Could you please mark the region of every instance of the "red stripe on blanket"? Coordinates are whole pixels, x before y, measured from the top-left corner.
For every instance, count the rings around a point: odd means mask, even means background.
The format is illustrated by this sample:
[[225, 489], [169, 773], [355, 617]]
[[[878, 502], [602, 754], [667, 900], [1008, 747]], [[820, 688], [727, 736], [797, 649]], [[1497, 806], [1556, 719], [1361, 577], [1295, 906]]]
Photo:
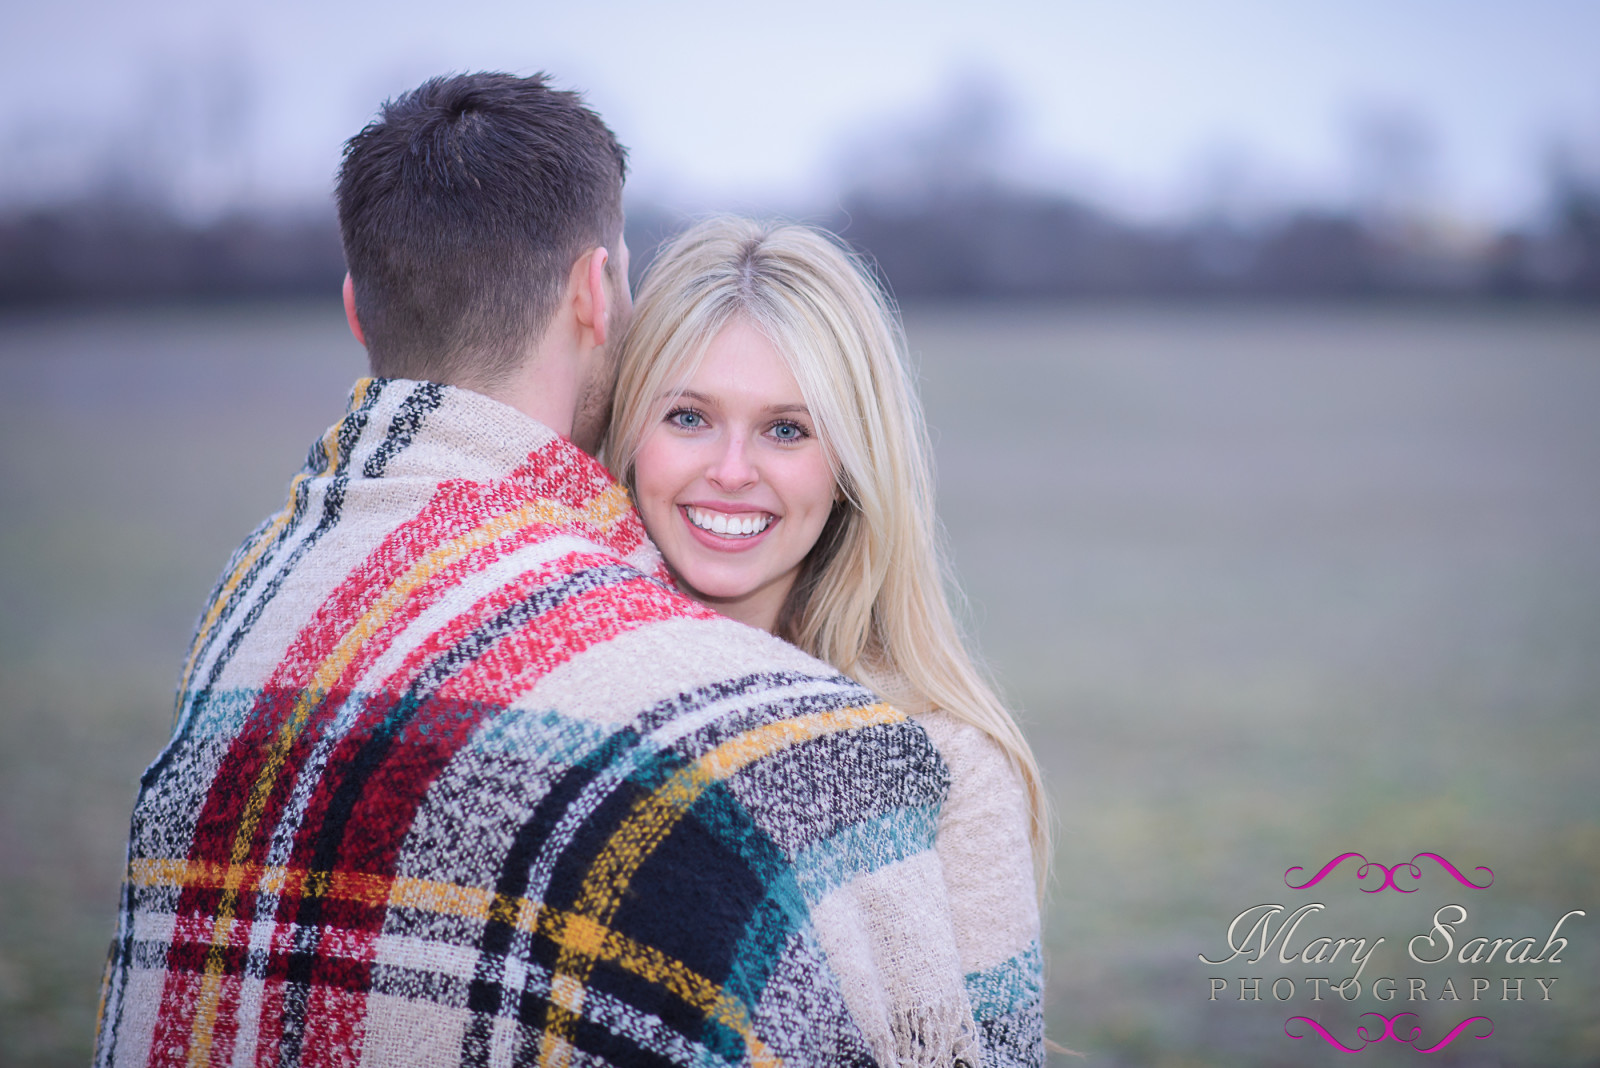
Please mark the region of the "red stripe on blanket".
[[307, 1004], [307, 1020], [300, 1061], [302, 1068], [356, 1068], [360, 1063], [366, 996], [364, 992], [354, 992], [339, 985], [319, 985], [312, 988]]
[[[640, 577], [591, 591], [546, 611], [483, 649], [404, 723], [376, 766], [360, 766], [370, 755], [367, 742], [395, 710], [389, 700], [365, 713], [361, 724], [338, 747], [307, 810], [294, 851], [294, 866], [307, 867], [319, 846], [337, 790], [349, 776], [360, 776], [360, 792], [344, 823], [337, 850], [340, 871], [389, 879], [396, 869], [400, 849], [430, 785], [486, 718], [508, 707], [544, 675], [586, 649], [624, 633], [672, 618], [703, 618], [713, 613]], [[324, 909], [336, 909], [340, 923], [353, 929], [376, 929], [384, 915], [381, 907], [366, 911], [353, 902], [329, 903]], [[465, 619], [480, 621], [493, 617], [517, 600], [510, 588], [482, 601]], [[473, 631], [463, 627], [446, 642], [443, 635], [432, 645], [436, 655], [444, 654], [460, 641], [473, 641]], [[287, 895], [277, 915], [281, 921], [293, 919]], [[524, 597], [543, 583], [530, 583]]]
[[[501, 482], [489, 485], [460, 481], [443, 483], [419, 514], [390, 533], [318, 608], [265, 684], [261, 696], [220, 766], [215, 782], [223, 789], [211, 791], [198, 822], [190, 858], [223, 862], [230, 858], [249, 793], [238, 784], [257, 782], [275, 736], [319, 668], [350, 631], [389, 589], [429, 553], [446, 543], [537, 500], [532, 491], [562, 487], [529, 464]], [[464, 576], [486, 568], [502, 557], [561, 529], [540, 523], [523, 526], [445, 566], [421, 583], [366, 640], [307, 718], [267, 799], [250, 852], [251, 859], [259, 859], [318, 730], [349, 694], [349, 688], [415, 617], [460, 583]], [[571, 508], [587, 503], [565, 488], [555, 499]], [[598, 538], [600, 533], [595, 524], [571, 524], [577, 528], [590, 527]], [[532, 455], [538, 461], [547, 449]]]
[[[291, 644], [222, 761], [199, 816], [188, 858], [227, 864], [242, 844], [250, 862], [261, 862], [317, 738], [362, 675], [422, 611], [502, 556], [555, 533], [578, 534], [624, 557], [644, 543], [643, 527], [631, 509], [603, 531], [599, 523], [527, 524], [463, 555], [422, 580], [365, 639], [320, 700], [304, 693], [320, 667], [384, 594], [432, 551], [540, 499], [582, 510], [615, 485], [602, 467], [561, 441], [552, 441], [506, 478], [494, 483], [442, 482], [419, 514], [390, 532], [320, 605]], [[497, 646], [493, 664], [469, 668], [467, 674], [492, 685], [492, 691], [475, 692], [476, 683], [455, 679], [436, 708], [456, 712], [429, 720], [433, 734], [419, 750], [402, 745], [364, 787], [342, 837], [346, 846], [361, 842], [365, 848], [341, 854], [341, 869], [390, 876], [399, 845], [428, 784], [477, 724], [484, 702], [499, 703], [581, 649], [657, 619], [706, 611], [641, 580], [638, 589], [607, 602], [608, 590], [580, 600], [588, 609], [569, 609], [557, 619], [540, 619], [536, 629], [555, 627], [557, 635], [509, 643], [506, 649], [526, 647], [527, 660], [514, 666]], [[157, 1048], [182, 1051], [194, 1036], [201, 970], [236, 977], [245, 963], [239, 946], [211, 946], [214, 936], [231, 943], [248, 931], [258, 906], [255, 886], [241, 886], [228, 903], [233, 918], [218, 933], [211, 924], [224, 905], [224, 891], [193, 886], [179, 891], [178, 918], [199, 920], [193, 940], [174, 940], [157, 1029], [170, 1040]], [[347, 929], [374, 938], [384, 910], [354, 902], [324, 900], [320, 907]], [[314, 700], [276, 768], [269, 770], [270, 753], [298, 704], [308, 697]], [[329, 800], [325, 795], [306, 812], [293, 853], [311, 846]], [[233, 1000], [214, 1000], [215, 1020], [201, 1025], [221, 1035], [236, 1013]], [[290, 891], [279, 900], [274, 923], [292, 923], [302, 896]], [[247, 842], [240, 842], [253, 783], [264, 785]], [[368, 962], [347, 959], [362, 975], [342, 974], [334, 985], [366, 987]], [[409, 658], [393, 682], [413, 677], [427, 658]], [[491, 611], [490, 598], [466, 616], [480, 620]], [[328, 762], [331, 773], [358, 748]], [[602, 619], [581, 618], [600, 609]]]
[[[532, 503], [547, 501], [581, 511], [614, 485], [602, 467], [564, 442], [552, 442], [503, 480], [486, 484], [461, 480], [441, 482], [427, 505], [413, 518], [392, 530], [359, 566], [352, 570], [307, 622], [266, 685], [266, 690], [286, 691], [305, 688], [313, 674], [354, 625], [373, 608], [379, 598], [428, 555], [448, 543]], [[585, 537], [622, 557], [638, 548], [645, 536], [637, 515], [629, 511], [605, 530], [597, 523], [578, 521], [563, 523], [561, 531]], [[506, 545], [488, 545], [449, 567], [452, 576], [484, 568], [503, 554], [553, 532], [542, 524], [532, 524], [496, 540]], [[435, 597], [444, 586], [431, 580], [414, 594]]]
[[[491, 618], [558, 578], [588, 568], [615, 565], [616, 561], [609, 556], [591, 552], [573, 551], [541, 564], [536, 568], [522, 573], [509, 582], [496, 588], [423, 639], [405, 658], [401, 665], [374, 687], [376, 693], [401, 694], [410, 688], [421, 671], [445, 651], [455, 646]], [[446, 590], [429, 593], [430, 603], [450, 587], [446, 579]], [[365, 673], [365, 666], [361, 672], [350, 676], [349, 681], [352, 685]], [[376, 656], [363, 655], [362, 662], [368, 668]], [[412, 619], [416, 613], [408, 612], [407, 617]], [[385, 652], [390, 641], [385, 641]]]
[[[332, 752], [301, 817], [290, 864], [297, 869], [314, 868], [318, 851], [325, 850], [330, 817], [347, 821], [337, 851], [342, 871], [388, 875], [400, 843], [428, 786], [485, 718], [498, 712], [506, 702], [469, 691], [459, 701], [443, 690], [433, 695], [422, 709], [401, 710], [399, 704], [423, 671], [464, 644], [485, 639], [479, 632], [488, 622], [562, 577], [589, 568], [616, 564], [612, 557], [575, 551], [524, 574], [477, 601], [420, 642], [366, 700], [366, 704]], [[331, 807], [342, 790], [359, 789], [362, 807], [347, 814], [332, 814]], [[591, 611], [615, 615], [603, 588], [579, 598]], [[298, 907], [297, 895], [285, 895], [276, 914], [281, 922], [291, 922]], [[526, 628], [561, 627], [565, 619], [546, 612], [522, 625]], [[373, 766], [373, 738], [385, 730], [397, 734]], [[654, 608], [635, 625], [644, 625], [661, 615]], [[415, 716], [403, 724], [394, 719], [397, 715]], [[658, 590], [647, 579], [632, 579]]]
[[440, 699], [485, 700], [495, 704], [508, 704], [532, 687], [538, 679], [585, 649], [641, 627], [674, 618], [716, 618], [714, 611], [645, 579], [636, 579], [571, 600], [540, 617], [539, 625], [526, 627], [500, 641], [475, 659], [472, 665], [445, 685], [439, 692]]

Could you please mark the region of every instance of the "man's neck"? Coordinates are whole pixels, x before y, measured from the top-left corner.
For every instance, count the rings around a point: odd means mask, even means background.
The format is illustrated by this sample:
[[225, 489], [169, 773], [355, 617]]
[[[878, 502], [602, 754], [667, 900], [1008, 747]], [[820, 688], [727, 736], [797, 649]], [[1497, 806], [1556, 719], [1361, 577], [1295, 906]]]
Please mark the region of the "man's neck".
[[528, 359], [511, 375], [492, 386], [476, 390], [525, 414], [564, 436], [570, 437], [578, 398], [578, 388], [575, 371], [569, 362], [557, 359], [547, 360], [536, 354]]
[[[591, 454], [598, 449], [609, 407], [611, 380], [604, 373], [609, 309], [614, 299], [608, 292], [605, 270], [607, 251], [596, 247], [578, 258], [573, 265], [564, 294], [542, 335], [510, 373], [490, 386], [465, 382], [453, 383], [493, 398], [536, 420]], [[351, 287], [347, 284], [347, 310], [356, 329]], [[620, 301], [625, 309], [629, 303], [625, 283]]]

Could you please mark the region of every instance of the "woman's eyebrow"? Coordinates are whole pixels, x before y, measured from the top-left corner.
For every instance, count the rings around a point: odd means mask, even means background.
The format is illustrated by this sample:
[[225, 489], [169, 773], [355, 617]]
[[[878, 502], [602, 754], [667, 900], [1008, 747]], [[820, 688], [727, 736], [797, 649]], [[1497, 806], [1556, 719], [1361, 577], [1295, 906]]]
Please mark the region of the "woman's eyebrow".
[[[662, 395], [662, 400], [668, 403], [673, 403], [683, 400], [687, 400], [711, 407], [717, 403], [716, 398], [692, 389], [683, 389], [675, 391], [668, 391]], [[781, 403], [764, 407], [762, 411], [769, 414], [795, 414], [810, 415], [809, 408], [803, 403]]]
[[670, 406], [682, 403], [692, 403], [707, 407], [714, 407], [716, 402], [714, 397], [686, 388], [682, 389], [668, 388], [657, 394], [656, 405]]

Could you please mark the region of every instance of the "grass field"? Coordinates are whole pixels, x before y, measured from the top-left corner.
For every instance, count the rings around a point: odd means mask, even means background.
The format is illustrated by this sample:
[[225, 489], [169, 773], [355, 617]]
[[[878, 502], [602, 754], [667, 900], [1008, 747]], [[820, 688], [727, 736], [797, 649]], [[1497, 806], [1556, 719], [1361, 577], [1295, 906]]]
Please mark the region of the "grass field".
[[[1348, 1056], [1317, 1040], [1285, 1038], [1285, 1018], [1308, 1014], [1350, 1043], [1360, 1011], [1415, 1012], [1429, 1042], [1470, 1014], [1492, 1017], [1491, 1038], [1462, 1037], [1427, 1064], [1579, 1066], [1600, 1061], [1600, 313], [1543, 309], [1001, 305], [909, 311], [907, 319], [940, 461], [942, 509], [980, 643], [1038, 750], [1054, 797], [1058, 848], [1047, 923], [1050, 1032], [1094, 1066], [1335, 1065]], [[89, 1056], [99, 969], [110, 933], [127, 816], [138, 774], [164, 741], [177, 665], [197, 610], [233, 543], [275, 506], [312, 438], [337, 415], [362, 358], [330, 303], [206, 310], [14, 313], [0, 321], [0, 1064], [81, 1065]], [[1228, 922], [1248, 905], [1318, 901], [1329, 907], [1305, 932], [1386, 938], [1364, 978], [1395, 977], [1397, 1000], [1311, 1001], [1305, 980], [1330, 966], [1199, 962], [1220, 955]], [[1570, 946], [1560, 965], [1429, 965], [1407, 961], [1403, 945], [1451, 901], [1471, 908], [1468, 935], [1539, 937], [1568, 910]], [[1496, 873], [1490, 890], [1469, 890], [1428, 866], [1415, 894], [1359, 893], [1351, 862], [1313, 890], [1291, 891], [1282, 875], [1352, 850], [1390, 866], [1425, 851]], [[1551, 1000], [1499, 1001], [1501, 978], [1557, 977]], [[1440, 1002], [1439, 988], [1483, 975], [1494, 983], [1483, 1002]], [[1415, 1050], [1388, 1040], [1363, 1053], [1367, 1065], [1411, 1064]], [[1263, 1002], [1237, 1001], [1239, 977], [1262, 977]], [[1407, 977], [1427, 979], [1430, 1001], [1405, 1001]], [[1280, 975], [1300, 984], [1287, 1002], [1266, 992]], [[1227, 979], [1227, 994], [1209, 1002], [1211, 976]]]

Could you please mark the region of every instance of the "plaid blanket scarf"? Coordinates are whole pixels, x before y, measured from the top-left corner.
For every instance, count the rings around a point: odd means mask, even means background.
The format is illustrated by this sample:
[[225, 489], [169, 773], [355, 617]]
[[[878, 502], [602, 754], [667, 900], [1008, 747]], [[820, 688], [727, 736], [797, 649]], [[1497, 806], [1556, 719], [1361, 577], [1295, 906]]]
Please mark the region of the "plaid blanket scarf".
[[1016, 777], [977, 733], [937, 715], [914, 721], [788, 644], [720, 617], [675, 592], [623, 489], [572, 444], [512, 409], [472, 392], [423, 382], [364, 380], [292, 484], [288, 502], [235, 552], [204, 611], [183, 675], [172, 739], [140, 781], [116, 932], [102, 992], [97, 1065], [796, 1065], [1042, 1063], [1037, 927]]

